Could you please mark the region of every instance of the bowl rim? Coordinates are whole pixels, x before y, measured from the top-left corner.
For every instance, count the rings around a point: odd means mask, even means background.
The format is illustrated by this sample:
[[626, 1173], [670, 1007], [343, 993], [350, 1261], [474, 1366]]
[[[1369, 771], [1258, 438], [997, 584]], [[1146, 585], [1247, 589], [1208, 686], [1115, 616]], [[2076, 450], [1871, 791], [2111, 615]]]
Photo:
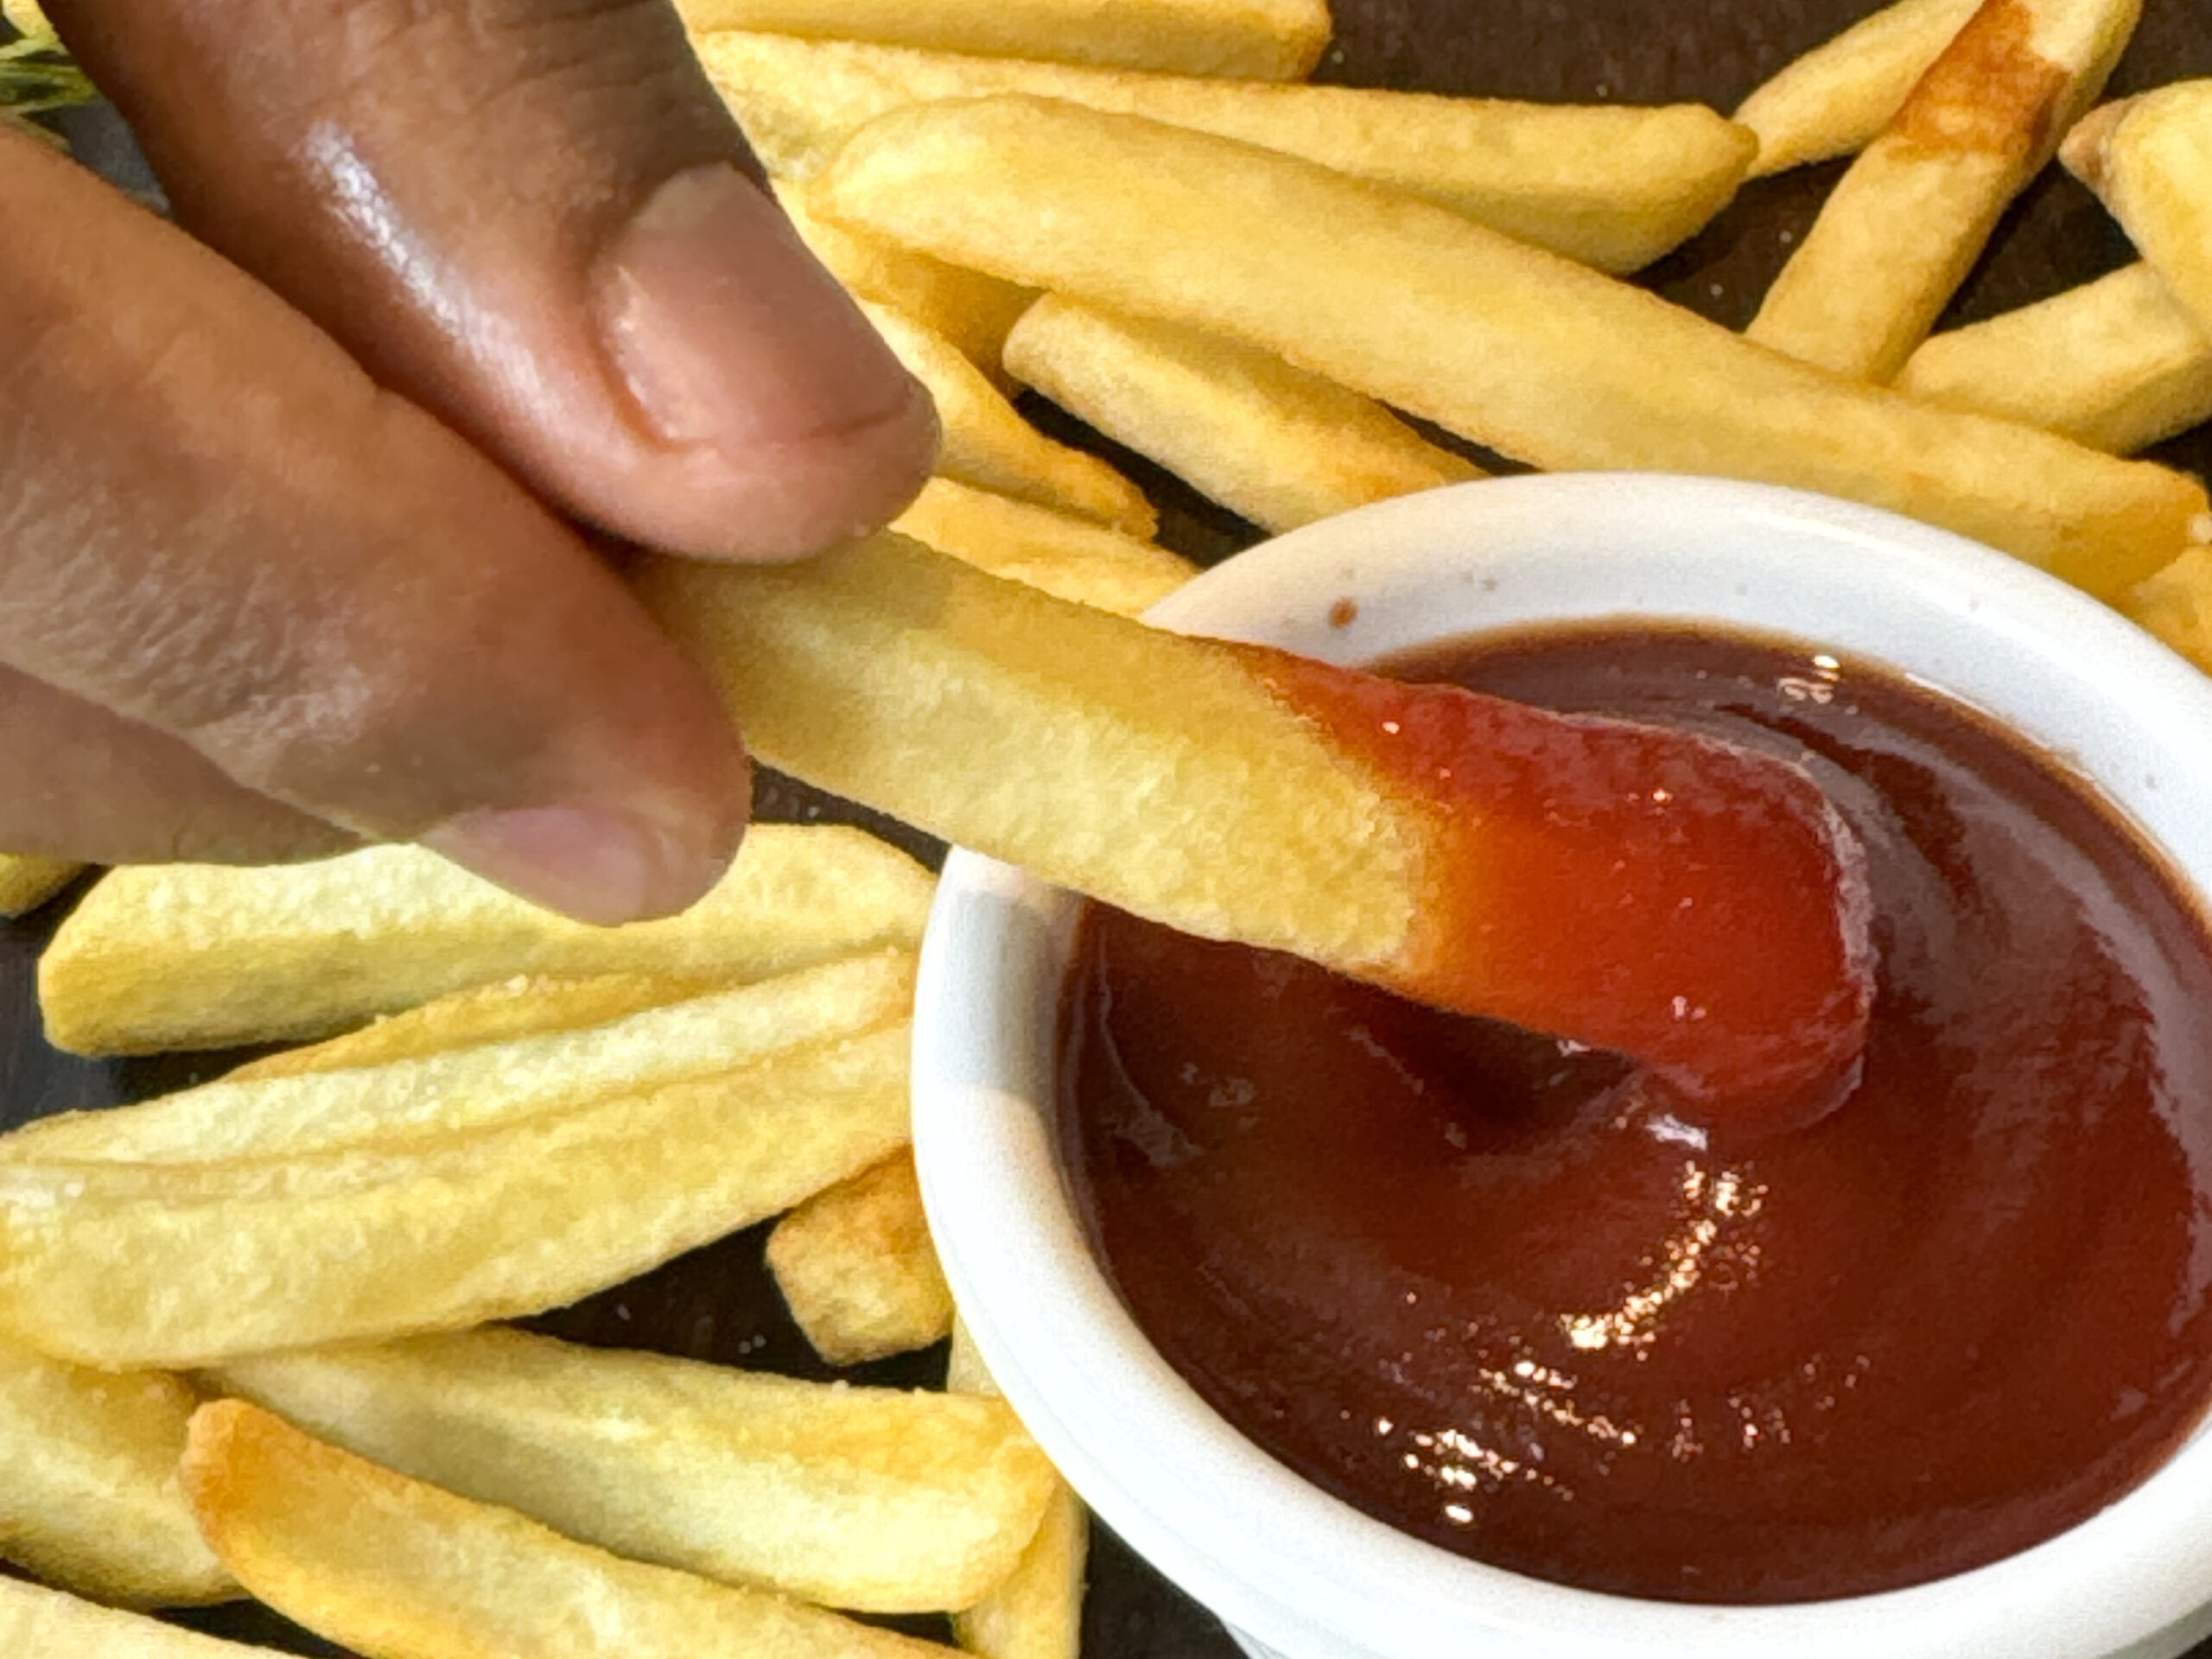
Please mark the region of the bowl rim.
[[[1556, 1586], [1468, 1560], [1403, 1534], [1319, 1491], [1245, 1440], [1150, 1349], [1090, 1256], [1059, 1178], [1049, 1127], [1034, 1102], [1050, 1065], [1050, 1032], [1038, 1048], [1040, 974], [1055, 1012], [1074, 901], [1017, 870], [957, 849], [947, 863], [923, 947], [913, 1050], [915, 1142], [924, 1196], [947, 1273], [979, 1350], [1014, 1405], [1079, 1492], [1140, 1553], [1242, 1633], [1305, 1659], [1427, 1658], [1442, 1642], [1510, 1639], [1532, 1659], [1681, 1653], [1764, 1658], [1783, 1643], [1815, 1659], [1886, 1642], [1886, 1659], [1961, 1652], [2044, 1659], [2177, 1651], [2205, 1627], [2212, 1596], [2212, 1434], [2200, 1429], [2145, 1482], [2069, 1532], [1990, 1566], [1907, 1589], [1841, 1600], [1773, 1606], [1707, 1606], [1642, 1600]], [[1573, 583], [1619, 602], [1575, 613], [1716, 621], [1846, 646], [2010, 717], [2060, 758], [2087, 769], [2202, 895], [2212, 892], [2212, 779], [2190, 776], [2189, 732], [2212, 730], [2212, 680], [2087, 596], [1990, 549], [1876, 510], [1766, 486], [1657, 475], [1578, 474], [1492, 480], [1387, 502], [1292, 532], [1217, 567], [1149, 613], [1162, 625], [1361, 660], [1397, 646], [1440, 593], [1512, 626], [1516, 582], [1535, 599]], [[2051, 701], [2044, 723], [2002, 702], [2037, 687]]]

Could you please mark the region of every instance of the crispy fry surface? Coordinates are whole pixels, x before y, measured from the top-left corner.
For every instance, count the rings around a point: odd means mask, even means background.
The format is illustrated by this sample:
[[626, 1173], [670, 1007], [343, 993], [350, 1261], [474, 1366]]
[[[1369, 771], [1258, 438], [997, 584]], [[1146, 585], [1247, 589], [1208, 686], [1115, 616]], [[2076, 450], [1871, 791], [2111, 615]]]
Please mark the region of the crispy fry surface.
[[724, 982], [761, 977], [880, 945], [918, 944], [934, 883], [926, 871], [900, 852], [854, 829], [760, 824], [750, 830], [728, 876], [684, 916], [615, 929], [589, 928], [536, 908], [417, 849], [384, 846], [312, 864], [255, 868], [208, 866], [149, 867], [111, 872], [66, 920], [40, 964], [39, 996], [49, 1041], [76, 1053], [137, 1053], [322, 1036], [455, 990], [528, 974], [649, 973]]
[[1209, 497], [1264, 528], [1281, 532], [1369, 503], [1484, 476], [1474, 465], [1427, 442], [1374, 400], [1288, 365], [1280, 355], [1176, 325], [1124, 318], [1048, 295], [1021, 318], [1007, 340], [1009, 372], [1112, 439], [1157, 461]]
[[585, 1349], [497, 1328], [367, 1348], [242, 1361], [214, 1374], [220, 1389], [257, 1402], [317, 1437], [450, 1492], [517, 1510], [570, 1537], [626, 1556], [857, 1611], [911, 1612], [963, 1607], [1010, 1573], [1038, 1527], [1056, 1476], [1002, 1402], [806, 1382], [641, 1354]]
[[80, 874], [84, 867], [73, 861], [14, 854], [0, 854], [0, 918], [17, 918], [35, 911], [55, 896]]
[[1311, 71], [1328, 42], [1331, 29], [1325, 0], [1118, 0], [1103, 7], [1093, 0], [990, 0], [990, 3], [917, 6], [897, 0], [678, 0], [687, 26], [712, 41], [711, 30], [765, 30], [797, 36], [886, 42], [1001, 58], [1037, 59], [1198, 76], [1295, 81]]
[[2212, 673], [2212, 550], [2196, 548], [2137, 587], [2120, 601], [2120, 609], [2160, 641], [2209, 673]]
[[[55, 1585], [108, 1603], [147, 1608], [219, 1601], [238, 1593], [235, 1584], [207, 1548], [175, 1484], [175, 1469], [196, 1397], [181, 1382], [165, 1375], [95, 1373], [10, 1344], [0, 1343], [0, 1555]], [[21, 1659], [23, 1648], [0, 1639], [0, 1652]], [[0, 1634], [9, 1628], [7, 1605], [0, 1601]]]
[[1753, 137], [1704, 106], [1550, 105], [1327, 86], [1282, 86], [1073, 69], [1063, 66], [954, 56], [862, 43], [739, 34], [710, 35], [697, 42], [703, 64], [772, 169], [804, 178], [817, 172], [851, 134], [881, 113], [917, 102], [1014, 93], [1042, 96], [1214, 133], [1294, 155], [1431, 200], [1506, 232], [1611, 271], [1637, 270], [1688, 238], [1731, 200], [1757, 146]]
[[815, 1196], [778, 1223], [766, 1246], [766, 1261], [792, 1317], [821, 1357], [833, 1364], [854, 1364], [925, 1347], [947, 1337], [952, 1319], [953, 1301], [931, 1237], [911, 1152], [904, 1152]]
[[2034, 305], [1931, 338], [1916, 353], [1896, 383], [1898, 390], [1934, 402], [2044, 428], [2106, 453], [2129, 454], [2212, 419], [2212, 338], [2182, 308], [2157, 272], [2140, 262]]
[[236, 1644], [202, 1636], [130, 1612], [120, 1611], [34, 1585], [0, 1576], [0, 1650], [13, 1659], [245, 1659], [245, 1656], [272, 1654], [277, 1650]]
[[906, 1144], [907, 1029], [902, 1023], [847, 1042], [817, 1045], [728, 1073], [388, 1148], [368, 1146], [195, 1166], [27, 1160], [0, 1165], [0, 1332], [89, 1365], [187, 1369], [249, 1354], [465, 1326], [561, 1306], [787, 1208]]
[[912, 1009], [913, 954], [900, 949], [846, 960], [639, 1013], [609, 1024], [436, 1052], [380, 1065], [237, 1082], [226, 1079], [136, 1105], [44, 1119], [0, 1140], [0, 1160], [197, 1165], [363, 1147], [397, 1147], [580, 1107], [616, 1094], [634, 1094], [692, 1079], [718, 1077], [805, 1046], [853, 1038], [906, 1019]]
[[1733, 118], [1757, 135], [1760, 145], [1751, 174], [1757, 177], [1855, 152], [1874, 138], [1896, 114], [1917, 82], [1978, 9], [1981, 0], [1896, 0], [1783, 68], [1746, 99]]
[[194, 1418], [182, 1478], [210, 1542], [257, 1597], [316, 1633], [375, 1659], [499, 1659], [619, 1652], [627, 1659], [925, 1659], [944, 1650], [772, 1594], [719, 1585], [681, 1572], [627, 1561], [566, 1539], [509, 1510], [468, 1501], [317, 1442], [256, 1408], [234, 1400], [206, 1406]]
[[1747, 333], [1751, 340], [1852, 378], [1885, 385], [1901, 370], [1982, 252], [2005, 207], [2047, 162], [2069, 127], [2097, 95], [2139, 21], [2141, 0], [1986, 0], [1913, 89], [1897, 115], [1837, 185], [1809, 233], [1778, 276]]
[[1198, 573], [1195, 566], [1160, 547], [1090, 521], [939, 478], [931, 480], [893, 530], [994, 575], [1028, 584], [1060, 598], [1127, 615], [1138, 615]]
[[[1751, 345], [1662, 301], [1439, 211], [1290, 158], [1157, 124], [1009, 98], [912, 108], [884, 117], [855, 138], [822, 182], [819, 201], [839, 215], [952, 258], [1094, 303], [1225, 333], [1523, 461], [1556, 469], [1618, 468], [1697, 473], [1796, 485], [1891, 509], [1987, 542], [2103, 595], [2120, 591], [2189, 545], [2208, 506], [2201, 485], [2165, 469], [2099, 455], [2049, 435], [1862, 388]], [[1079, 196], [1080, 216], [1054, 210]]]
[[2212, 79], [2179, 83], [2099, 109], [2069, 137], [2064, 156], [2068, 167], [2095, 190], [2183, 308], [2208, 334], [2212, 334]]

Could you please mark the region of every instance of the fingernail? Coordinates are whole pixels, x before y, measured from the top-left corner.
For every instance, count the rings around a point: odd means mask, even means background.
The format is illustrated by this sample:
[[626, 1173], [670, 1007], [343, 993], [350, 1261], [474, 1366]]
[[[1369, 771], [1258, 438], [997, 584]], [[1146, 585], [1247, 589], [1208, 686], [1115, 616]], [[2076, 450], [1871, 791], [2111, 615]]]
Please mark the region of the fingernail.
[[923, 394], [769, 198], [731, 166], [716, 163], [681, 172], [660, 187], [610, 245], [600, 270], [599, 299], [607, 346], [639, 408], [664, 442], [741, 450], [764, 443], [788, 442], [875, 424], [911, 414]]
[[709, 852], [628, 812], [595, 806], [477, 810], [458, 816], [420, 837], [421, 844], [519, 897], [588, 924], [612, 925], [676, 913], [697, 899], [721, 877], [728, 862], [728, 852]]

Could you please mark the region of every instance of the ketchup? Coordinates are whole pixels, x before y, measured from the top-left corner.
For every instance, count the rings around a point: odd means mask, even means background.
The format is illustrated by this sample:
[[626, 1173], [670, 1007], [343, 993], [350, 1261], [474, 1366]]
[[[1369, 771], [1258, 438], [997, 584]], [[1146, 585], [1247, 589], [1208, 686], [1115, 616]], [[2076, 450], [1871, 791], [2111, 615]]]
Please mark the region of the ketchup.
[[[1698, 730], [1804, 762], [1861, 848], [1878, 963], [1860, 1075], [1835, 1110], [1742, 1144], [1707, 1135], [1618, 1056], [1423, 1007], [1283, 957], [1192, 939], [1097, 906], [1087, 915], [1067, 995], [1060, 1109], [1069, 1176], [1096, 1250], [1129, 1309], [1166, 1358], [1242, 1432], [1316, 1484], [1407, 1531], [1493, 1565], [1594, 1590], [1688, 1602], [1782, 1602], [1891, 1590], [1990, 1562], [2075, 1525], [2139, 1482], [2190, 1432], [2212, 1390], [2212, 937], [2177, 884], [2082, 785], [1968, 712], [1896, 680], [1782, 643], [1617, 629], [1549, 632], [1429, 654], [1388, 670], [1541, 705]], [[1751, 927], [1728, 941], [1751, 961], [1770, 944]]]

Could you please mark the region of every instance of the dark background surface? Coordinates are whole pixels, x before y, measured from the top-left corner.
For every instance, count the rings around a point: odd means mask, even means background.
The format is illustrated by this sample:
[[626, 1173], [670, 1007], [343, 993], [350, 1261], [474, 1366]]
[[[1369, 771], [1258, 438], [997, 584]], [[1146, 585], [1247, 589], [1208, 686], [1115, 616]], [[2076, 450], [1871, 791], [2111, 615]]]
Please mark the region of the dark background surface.
[[[1352, 84], [1546, 99], [1647, 102], [1696, 99], [1726, 110], [1782, 65], [1875, 8], [1870, 0], [1333, 0], [1338, 33], [1320, 78]], [[654, 1349], [725, 1363], [827, 1376], [787, 1319], [760, 1262], [765, 1229], [756, 1229], [537, 1324], [572, 1340]], [[137, 1098], [217, 1074], [232, 1056], [93, 1064], [56, 1054], [40, 1041], [31, 987], [35, 954], [63, 902], [34, 922], [0, 926], [0, 1127], [58, 1110]], [[1709, 231], [1645, 275], [1658, 292], [1733, 327], [1745, 324], [1843, 166], [1838, 162], [1755, 184]], [[1944, 324], [1951, 327], [2041, 298], [2127, 263], [2131, 250], [2088, 193], [2054, 168], [2018, 204]], [[1217, 1624], [1106, 1536], [1096, 1541], [1084, 1640], [1089, 1659], [1229, 1659], [1236, 1651]], [[2206, 0], [2145, 0], [2143, 23], [2112, 87], [2116, 93], [2212, 73], [2212, 4]], [[1030, 407], [1042, 425], [1120, 461], [1162, 506], [1164, 541], [1208, 562], [1259, 538], [1256, 532], [1141, 461], [1116, 452], [1050, 410]], [[195, 1628], [308, 1654], [339, 1652], [252, 1607], [233, 1607], [185, 1616]], [[874, 820], [778, 779], [761, 781], [762, 817]], [[848, 1374], [858, 1379], [910, 1384], [937, 1381], [944, 1364], [940, 1351]], [[122, 169], [113, 134], [96, 117], [72, 121], [73, 137], [104, 166]], [[2212, 469], [2212, 431], [2168, 444], [2156, 457], [2200, 473]], [[942, 1635], [942, 1625], [918, 1621], [918, 1633]], [[905, 844], [927, 855], [930, 844], [906, 835]]]

